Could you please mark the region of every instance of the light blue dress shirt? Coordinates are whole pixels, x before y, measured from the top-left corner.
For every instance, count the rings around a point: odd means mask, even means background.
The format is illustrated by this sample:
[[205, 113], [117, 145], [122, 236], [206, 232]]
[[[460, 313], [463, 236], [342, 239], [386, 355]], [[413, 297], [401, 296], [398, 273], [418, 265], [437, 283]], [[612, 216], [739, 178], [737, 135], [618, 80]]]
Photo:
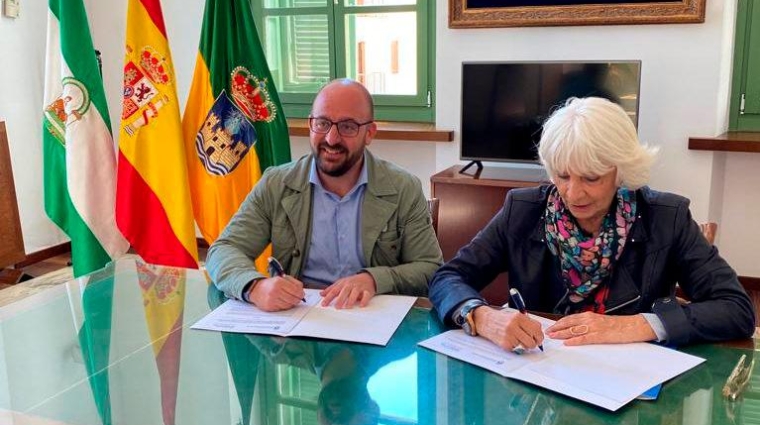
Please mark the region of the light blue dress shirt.
[[310, 243], [303, 273], [302, 280], [307, 286], [320, 288], [328, 286], [340, 278], [353, 275], [364, 269], [367, 265], [362, 252], [361, 229], [361, 207], [368, 180], [365, 160], [363, 163], [359, 178], [355, 186], [342, 198], [324, 188], [318, 176], [315, 161], [312, 160], [309, 180], [313, 188], [312, 211], [312, 231]]

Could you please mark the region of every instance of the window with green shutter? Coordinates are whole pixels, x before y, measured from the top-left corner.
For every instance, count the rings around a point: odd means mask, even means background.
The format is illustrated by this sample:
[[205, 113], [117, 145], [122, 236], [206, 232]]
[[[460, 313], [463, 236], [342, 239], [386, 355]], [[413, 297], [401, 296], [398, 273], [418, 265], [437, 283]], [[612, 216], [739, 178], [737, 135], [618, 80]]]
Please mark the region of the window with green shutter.
[[434, 19], [434, 2], [422, 0], [253, 0], [252, 5], [267, 60], [287, 116], [294, 118], [302, 118], [308, 115], [315, 94], [322, 85], [334, 78], [346, 77], [361, 81], [372, 93], [375, 103], [376, 119], [383, 120], [432, 122], [434, 118]]
[[736, 33], [736, 40], [734, 52], [734, 64], [731, 93], [729, 130], [738, 131], [760, 131], [760, 0], [740, 0], [738, 3]]

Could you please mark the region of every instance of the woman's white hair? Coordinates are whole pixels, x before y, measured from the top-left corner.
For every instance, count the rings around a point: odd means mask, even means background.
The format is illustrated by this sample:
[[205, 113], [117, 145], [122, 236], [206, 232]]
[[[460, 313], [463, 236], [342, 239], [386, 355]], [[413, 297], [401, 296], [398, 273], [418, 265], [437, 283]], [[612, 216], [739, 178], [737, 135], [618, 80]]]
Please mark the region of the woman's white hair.
[[548, 118], [544, 124], [538, 151], [540, 160], [547, 170], [549, 177], [554, 181], [558, 175], [569, 172], [585, 176], [600, 176], [617, 169], [617, 185], [635, 190], [647, 184], [651, 167], [656, 155], [658, 148], [641, 144], [632, 121], [620, 106], [604, 98], [589, 97], [587, 98], [571, 98]]

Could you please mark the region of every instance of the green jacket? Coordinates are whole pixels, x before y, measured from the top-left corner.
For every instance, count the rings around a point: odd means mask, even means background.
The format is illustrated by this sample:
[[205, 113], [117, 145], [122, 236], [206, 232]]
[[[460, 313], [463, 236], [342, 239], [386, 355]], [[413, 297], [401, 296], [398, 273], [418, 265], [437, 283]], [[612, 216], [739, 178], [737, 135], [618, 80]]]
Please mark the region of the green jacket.
[[[293, 162], [268, 169], [232, 218], [220, 237], [211, 246], [207, 255], [206, 268], [217, 287], [231, 297], [240, 299], [245, 285], [254, 279], [266, 277], [254, 268], [253, 262], [271, 241], [274, 257], [280, 261], [288, 274], [300, 278], [310, 243], [312, 219], [312, 188], [308, 178], [313, 155], [307, 155]], [[368, 271], [375, 280], [378, 294], [387, 293], [426, 296], [429, 279], [442, 263], [442, 254], [432, 227], [429, 211], [419, 180], [407, 172], [386, 161], [376, 158], [366, 149], [365, 156], [368, 180], [362, 207], [362, 248]]]

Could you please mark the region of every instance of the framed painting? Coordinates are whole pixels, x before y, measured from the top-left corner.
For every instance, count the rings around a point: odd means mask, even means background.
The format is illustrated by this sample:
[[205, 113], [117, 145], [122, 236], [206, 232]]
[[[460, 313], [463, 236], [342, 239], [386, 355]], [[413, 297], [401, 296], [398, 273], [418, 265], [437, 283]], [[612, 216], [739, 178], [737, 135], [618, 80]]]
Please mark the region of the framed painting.
[[657, 1], [639, 0], [449, 0], [449, 28], [460, 28], [513, 27], [532, 26], [610, 25], [633, 24], [700, 23], [705, 21], [705, 0], [661, 0]]

